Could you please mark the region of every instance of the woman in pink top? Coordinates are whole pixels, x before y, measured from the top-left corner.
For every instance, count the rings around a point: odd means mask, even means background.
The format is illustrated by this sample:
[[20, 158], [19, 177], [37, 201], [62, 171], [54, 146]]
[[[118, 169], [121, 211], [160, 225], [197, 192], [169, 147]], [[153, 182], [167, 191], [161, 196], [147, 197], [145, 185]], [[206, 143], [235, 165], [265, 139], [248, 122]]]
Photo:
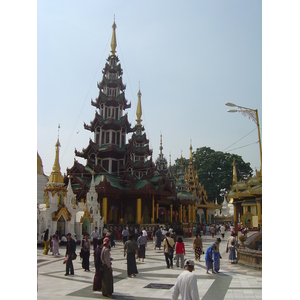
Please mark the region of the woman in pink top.
[[181, 237], [178, 237], [176, 244], [175, 251], [176, 257], [177, 259], [176, 266], [179, 267], [179, 259], [180, 257], [181, 267], [182, 269], [184, 265], [184, 263], [185, 247], [183, 241]]

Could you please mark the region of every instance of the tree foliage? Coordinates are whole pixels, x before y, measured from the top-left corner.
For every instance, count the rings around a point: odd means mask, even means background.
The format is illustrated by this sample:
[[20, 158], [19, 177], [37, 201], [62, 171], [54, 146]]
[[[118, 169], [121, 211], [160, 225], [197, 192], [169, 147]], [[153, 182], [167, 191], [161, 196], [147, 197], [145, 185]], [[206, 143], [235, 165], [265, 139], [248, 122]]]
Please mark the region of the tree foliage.
[[[250, 166], [250, 163], [245, 163], [242, 158], [242, 157], [235, 154], [225, 153], [221, 151], [216, 151], [208, 147], [203, 147], [201, 148], [197, 148], [195, 152], [192, 153], [193, 157], [193, 162], [195, 170], [197, 171], [199, 183], [203, 185], [208, 197], [208, 201], [215, 201], [216, 196], [219, 204], [223, 203], [223, 197], [230, 189], [230, 185], [232, 184], [233, 176], [233, 160], [235, 158], [237, 175], [237, 180], [245, 180], [248, 176], [252, 176], [253, 171]], [[181, 159], [179, 158], [175, 160], [175, 164], [173, 167], [176, 175], [178, 170], [180, 170], [181, 164]], [[183, 170], [187, 169], [189, 163], [189, 159], [183, 159], [182, 160]]]

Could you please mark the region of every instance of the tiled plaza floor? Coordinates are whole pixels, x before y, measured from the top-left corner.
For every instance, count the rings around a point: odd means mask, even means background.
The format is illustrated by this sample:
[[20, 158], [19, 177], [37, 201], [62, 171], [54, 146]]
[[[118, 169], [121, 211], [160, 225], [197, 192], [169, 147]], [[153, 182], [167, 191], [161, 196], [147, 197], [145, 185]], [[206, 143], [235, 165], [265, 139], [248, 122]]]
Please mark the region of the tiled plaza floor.
[[[136, 278], [128, 278], [126, 260], [123, 255], [123, 246], [122, 241], [116, 241], [116, 247], [112, 248], [111, 255], [113, 259], [114, 295], [116, 299], [171, 299], [173, 286], [169, 286], [164, 289], [158, 288], [146, 288], [150, 283], [155, 284], [161, 284], [174, 285], [177, 277], [183, 270], [174, 265], [174, 269], [167, 269], [163, 252], [163, 250], [154, 250], [152, 242], [148, 242], [145, 262], [137, 262], [138, 274]], [[204, 259], [204, 255], [201, 256], [201, 261], [195, 263], [195, 273], [197, 276], [200, 299], [207, 300], [211, 299], [216, 300], [223, 299], [227, 300], [238, 299], [262, 299], [262, 272], [254, 269], [248, 268], [238, 264], [232, 265], [228, 262], [228, 254], [225, 253], [226, 243], [229, 233], [226, 233], [226, 236], [220, 247], [220, 251], [222, 256], [220, 273], [215, 275], [206, 275], [206, 271]], [[38, 281], [38, 286], [37, 299], [44, 300], [53, 299], [57, 300], [66, 299], [72, 299], [76, 300], [104, 298], [100, 292], [94, 292], [92, 288], [94, 273], [93, 255], [90, 256], [90, 272], [85, 272], [81, 267], [81, 261], [79, 255], [74, 262], [75, 276], [64, 277], [65, 269], [65, 265], [63, 265], [63, 260], [65, 252], [65, 247], [60, 247], [61, 257], [55, 257], [51, 255], [42, 255], [43, 249], [38, 247], [37, 251]], [[184, 239], [186, 251], [186, 258], [194, 259], [194, 253], [192, 247], [193, 237]], [[216, 240], [209, 236], [203, 236], [204, 250]], [[81, 248], [77, 246], [77, 255]]]

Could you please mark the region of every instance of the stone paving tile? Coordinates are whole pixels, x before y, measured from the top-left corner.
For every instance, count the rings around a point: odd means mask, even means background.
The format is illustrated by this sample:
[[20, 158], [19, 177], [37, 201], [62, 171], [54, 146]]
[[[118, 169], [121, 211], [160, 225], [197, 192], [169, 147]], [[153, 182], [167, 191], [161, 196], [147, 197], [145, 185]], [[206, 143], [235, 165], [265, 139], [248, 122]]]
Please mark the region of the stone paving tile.
[[[139, 300], [166, 299], [171, 299], [173, 288], [169, 289], [155, 289], [143, 288], [150, 283], [175, 284], [177, 276], [182, 272], [182, 268], [167, 269], [162, 250], [153, 250], [152, 243], [148, 243], [145, 262], [137, 262], [137, 266], [139, 273], [136, 278], [128, 278], [126, 261], [123, 255], [123, 245], [121, 241], [116, 241], [116, 247], [112, 248], [114, 283], [114, 295], [116, 299], [135, 299]], [[224, 299], [228, 300], [237, 299], [262, 299], [262, 272], [239, 265], [231, 265], [228, 261], [228, 254], [225, 253], [226, 241], [221, 244], [220, 250], [223, 257], [221, 261], [221, 272], [217, 275], [206, 275], [204, 257], [202, 254], [200, 263], [196, 261], [195, 268], [195, 272], [200, 298], [203, 300], [207, 300], [211, 299], [215, 300]], [[66, 299], [78, 300], [89, 299], [102, 299], [102, 293], [92, 291], [92, 286], [94, 274], [93, 256], [90, 257], [90, 266], [91, 272], [84, 272], [81, 267], [81, 262], [79, 256], [74, 262], [75, 276], [64, 277], [65, 269], [65, 265], [62, 264], [63, 256], [59, 257], [47, 256], [42, 255], [42, 248], [37, 248], [37, 264], [39, 272], [38, 282], [39, 288], [37, 295], [37, 300], [48, 300], [53, 299], [57, 300]], [[192, 244], [193, 238], [184, 239], [186, 250], [186, 258], [194, 259], [194, 254]], [[215, 239], [204, 235], [203, 240], [205, 250]], [[59, 251], [63, 254], [66, 252], [64, 247]], [[80, 249], [77, 245], [77, 253]]]

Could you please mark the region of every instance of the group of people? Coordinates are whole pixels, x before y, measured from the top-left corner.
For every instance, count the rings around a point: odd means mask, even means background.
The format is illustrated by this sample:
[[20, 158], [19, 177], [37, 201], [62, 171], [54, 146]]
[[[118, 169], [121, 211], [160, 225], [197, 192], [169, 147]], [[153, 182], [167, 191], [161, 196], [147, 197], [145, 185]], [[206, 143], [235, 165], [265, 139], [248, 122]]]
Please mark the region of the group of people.
[[51, 237], [49, 234], [49, 229], [46, 229], [44, 232], [42, 240], [44, 245], [44, 249], [43, 254], [47, 256], [49, 251], [53, 253], [51, 254], [55, 256], [57, 255], [60, 255], [59, 250], [59, 236], [57, 230]]
[[[187, 296], [191, 299], [198, 299], [199, 297], [197, 286], [197, 280], [192, 271], [194, 271], [194, 261], [189, 259], [185, 260], [185, 246], [182, 237], [177, 238], [173, 229], [166, 230], [159, 227], [153, 232], [152, 238], [155, 242], [154, 249], [163, 247], [163, 252], [167, 267], [173, 269], [173, 260], [176, 261], [176, 266], [185, 269], [178, 277], [172, 295], [172, 299], [178, 299], [179, 294], [183, 297]], [[93, 290], [97, 291], [101, 291], [103, 296], [113, 298], [113, 282], [112, 259], [110, 255], [111, 247], [110, 233], [107, 231], [102, 239], [96, 227], [94, 232], [91, 235], [91, 243], [89, 233], [85, 234], [81, 244], [80, 256], [82, 259], [82, 268], [86, 271], [90, 271], [89, 262], [92, 242], [94, 251], [95, 273], [93, 283]], [[127, 273], [128, 277], [133, 278], [138, 274], [136, 260], [144, 262], [147, 243], [147, 232], [144, 230], [138, 233], [138, 237], [136, 239], [136, 233], [129, 233], [127, 228], [124, 228], [123, 233], [124, 257], [126, 257], [127, 263]], [[221, 256], [219, 249], [222, 238], [217, 238], [215, 242], [206, 249], [205, 259], [206, 269], [206, 275], [211, 270], [213, 274], [219, 273]], [[66, 268], [65, 276], [74, 275], [73, 261], [76, 257], [76, 243], [69, 232], [66, 236], [67, 240], [65, 258]], [[57, 232], [50, 238], [48, 229], [44, 232], [43, 241], [45, 246], [43, 254], [48, 254], [49, 246], [52, 246], [53, 255], [58, 254], [59, 238]], [[232, 264], [237, 262], [236, 255], [236, 250], [237, 242], [236, 235], [233, 231], [227, 242], [226, 252], [229, 253], [229, 260]], [[193, 241], [193, 247], [195, 255], [195, 261], [200, 261], [201, 254], [204, 254], [202, 241], [200, 233], [196, 231], [196, 235]], [[225, 235], [225, 226], [222, 230], [222, 223], [220, 230], [223, 240]], [[211, 231], [212, 236], [213, 238], [213, 231]]]

